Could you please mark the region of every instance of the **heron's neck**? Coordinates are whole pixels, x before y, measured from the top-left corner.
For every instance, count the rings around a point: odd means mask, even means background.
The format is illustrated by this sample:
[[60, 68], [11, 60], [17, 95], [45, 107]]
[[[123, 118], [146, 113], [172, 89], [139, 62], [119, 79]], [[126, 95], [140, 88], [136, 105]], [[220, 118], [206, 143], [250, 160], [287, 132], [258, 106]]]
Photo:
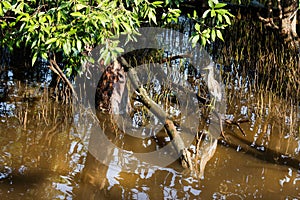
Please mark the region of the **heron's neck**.
[[209, 73], [208, 76], [214, 78], [214, 69], [212, 67], [210, 71], [209, 69]]

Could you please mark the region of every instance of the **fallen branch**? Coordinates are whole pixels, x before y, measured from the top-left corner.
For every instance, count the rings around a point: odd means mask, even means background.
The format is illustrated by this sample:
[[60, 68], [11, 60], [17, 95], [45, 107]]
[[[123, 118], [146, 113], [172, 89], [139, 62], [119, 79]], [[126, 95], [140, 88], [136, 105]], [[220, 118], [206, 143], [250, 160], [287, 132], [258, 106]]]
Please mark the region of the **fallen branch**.
[[131, 67], [123, 57], [121, 57], [122, 66], [123, 65], [129, 69], [128, 76], [132, 83], [135, 88], [139, 88], [138, 96], [139, 95], [141, 99], [141, 100], [146, 107], [163, 123], [168, 135], [172, 140], [173, 138], [173, 144], [178, 154], [182, 153], [183, 157], [183, 159], [188, 162], [188, 166], [191, 170], [192, 166], [190, 155], [185, 152], [187, 151], [185, 147], [184, 142], [179, 134], [173, 121], [169, 119], [169, 118], [166, 112], [154, 101], [148, 96], [147, 92], [143, 87], [139, 87], [139, 83], [137, 73], [134, 68]]

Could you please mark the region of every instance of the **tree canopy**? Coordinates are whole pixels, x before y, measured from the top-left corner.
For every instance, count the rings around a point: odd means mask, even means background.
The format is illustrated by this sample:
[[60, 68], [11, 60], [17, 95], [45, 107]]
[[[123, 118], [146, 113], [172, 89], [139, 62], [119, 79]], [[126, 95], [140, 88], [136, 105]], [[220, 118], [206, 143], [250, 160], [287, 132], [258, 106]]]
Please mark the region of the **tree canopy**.
[[[163, 27], [176, 22], [181, 14], [180, 5], [184, 2], [180, 0], [153, 1], [141, 0], [75, 0], [69, 1], [65, 0], [55, 1], [45, 0], [41, 1], [35, 0], [26, 1], [22, 0], [4, 0], [0, 2], [0, 22], [1, 30], [0, 43], [2, 47], [7, 47], [11, 52], [15, 48], [25, 47], [31, 49], [32, 63], [33, 66], [39, 56], [47, 60], [52, 56], [62, 52], [63, 56], [67, 75], [71, 74], [73, 70], [78, 70], [84, 56], [83, 52], [98, 45], [104, 46], [100, 51], [101, 55], [106, 64], [123, 50], [118, 46], [118, 41], [113, 39], [122, 34], [127, 34], [127, 40], [133, 40], [137, 33], [137, 28], [146, 25]], [[224, 8], [226, 4], [217, 2], [219, 0], [208, 0], [209, 7], [203, 14], [194, 9], [191, 13], [187, 13], [187, 17], [193, 20], [195, 29], [191, 39], [194, 44], [199, 41], [203, 45], [218, 38], [223, 39], [221, 31], [227, 26], [231, 24], [230, 19], [233, 16]], [[204, 21], [209, 18], [213, 22], [208, 26]]]

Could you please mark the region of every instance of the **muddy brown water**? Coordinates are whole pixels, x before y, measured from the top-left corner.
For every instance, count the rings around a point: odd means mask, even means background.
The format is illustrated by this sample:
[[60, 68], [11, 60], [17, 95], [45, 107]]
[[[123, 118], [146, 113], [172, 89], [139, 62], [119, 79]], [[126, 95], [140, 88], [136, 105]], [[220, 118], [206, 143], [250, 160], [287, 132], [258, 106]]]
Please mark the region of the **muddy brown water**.
[[[9, 78], [4, 83], [8, 86], [7, 95], [3, 95], [0, 104], [0, 199], [300, 199], [300, 164], [299, 115], [299, 105], [292, 105], [284, 99], [267, 91], [255, 92], [245, 89], [227, 89], [228, 101], [226, 118], [238, 118], [249, 117], [250, 122], [240, 124], [247, 136], [243, 136], [236, 126], [225, 126], [225, 132], [228, 141], [220, 140], [215, 154], [207, 165], [202, 179], [196, 178], [187, 173], [177, 161], [166, 167], [148, 166], [139, 165], [134, 172], [121, 171], [113, 165], [105, 166], [89, 153], [87, 148], [91, 123], [87, 121], [81, 124], [79, 128], [76, 124], [79, 117], [72, 111], [71, 106], [54, 101], [49, 94], [48, 89], [43, 87], [41, 83], [20, 81], [14, 78], [14, 71], [7, 73]], [[129, 146], [133, 150], [141, 151], [143, 144], [131, 142]]]

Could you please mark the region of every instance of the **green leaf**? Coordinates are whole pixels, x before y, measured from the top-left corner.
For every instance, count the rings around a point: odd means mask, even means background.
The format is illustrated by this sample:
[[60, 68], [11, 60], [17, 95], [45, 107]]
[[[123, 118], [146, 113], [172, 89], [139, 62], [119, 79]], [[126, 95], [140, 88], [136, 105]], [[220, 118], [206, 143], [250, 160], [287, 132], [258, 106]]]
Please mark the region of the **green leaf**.
[[0, 5], [0, 15], [1, 17], [4, 16], [4, 13], [1, 2]]
[[192, 43], [193, 48], [199, 40], [199, 36], [200, 37], [197, 33], [197, 35], [193, 36], [191, 41]]
[[214, 8], [217, 8], [215, 9], [224, 7], [228, 4], [224, 3], [219, 3], [217, 4], [216, 4]]
[[114, 50], [115, 51], [118, 53], [123, 53], [124, 51], [124, 49], [119, 47], [115, 47]]
[[70, 46], [69, 42], [64, 42], [63, 45], [63, 50], [66, 55], [69, 55], [71, 50], [71, 44]]
[[57, 22], [60, 23], [61, 17], [61, 11], [58, 11], [57, 14]]
[[74, 12], [70, 14], [71, 16], [75, 17], [79, 17], [83, 16], [83, 14], [79, 12]]
[[222, 34], [220, 30], [216, 30], [217, 37], [223, 41], [224, 41]]
[[66, 70], [66, 76], [69, 77], [71, 76], [72, 72], [72, 67], [67, 67]]
[[76, 4], [75, 8], [76, 10], [80, 10], [88, 6], [81, 4]]
[[208, 14], [210, 11], [211, 10], [207, 10], [203, 13], [202, 18], [206, 18]]
[[211, 32], [210, 28], [205, 29], [202, 33], [202, 36], [208, 38], [210, 37], [210, 32]]
[[[31, 38], [31, 35], [29, 34], [28, 33], [27, 38], [25, 42], [26, 47]], [[24, 24], [23, 23], [23, 25], [24, 25]]]
[[193, 17], [195, 20], [198, 16], [197, 11], [195, 9], [193, 12]]
[[131, 32], [132, 31], [132, 27], [127, 23], [122, 23], [122, 24], [126, 30], [126, 31]]
[[62, 48], [61, 47], [61, 43], [59, 39], [57, 39], [56, 44], [55, 43], [56, 47]]
[[211, 37], [212, 41], [215, 41], [216, 37], [216, 34], [215, 29], [212, 29], [211, 33]]
[[231, 25], [231, 21], [229, 17], [226, 15], [222, 16], [224, 17], [227, 24]]
[[45, 52], [43, 53], [42, 53], [41, 57], [46, 60], [48, 57], [47, 53]]
[[80, 51], [81, 51], [82, 46], [82, 42], [79, 40], [78, 39], [76, 44], [77, 46], [77, 50]]
[[205, 37], [201, 37], [201, 42], [202, 46], [205, 46], [206, 44], [207, 39]]
[[213, 8], [211, 11], [211, 17], [215, 17], [216, 16], [216, 12]]
[[150, 11], [148, 16], [150, 20], [151, 19], [155, 24], [157, 24], [156, 19], [155, 13], [151, 11]]
[[16, 22], [14, 21], [15, 22], [11, 22], [9, 25], [9, 27], [11, 27], [15, 26]]
[[49, 44], [56, 42], [57, 38], [52, 38], [48, 40], [45, 42], [46, 45]]
[[220, 14], [222, 15], [226, 15], [225, 14], [229, 13], [228, 10], [224, 9], [216, 9], [215, 11]]
[[223, 20], [222, 18], [222, 15], [218, 14], [217, 15], [218, 20], [221, 24]]
[[32, 58], [32, 67], [34, 65], [36, 61], [38, 56], [38, 52], [35, 52]]
[[154, 5], [158, 6], [159, 5], [163, 4], [163, 1], [154, 1], [153, 4]]
[[2, 3], [5, 9], [9, 10], [11, 7], [11, 6], [10, 2], [6, 1], [3, 1]]
[[52, 25], [52, 21], [53, 21], [50, 15], [47, 15], [46, 17], [48, 20], [50, 25], [51, 23]]
[[104, 56], [105, 60], [104, 58], [104, 64], [107, 65], [110, 63], [111, 57], [109, 52], [107, 51], [105, 52], [103, 53], [105, 53]]
[[200, 32], [200, 26], [197, 22], [195, 25], [195, 30], [199, 32]]
[[16, 11], [17, 13], [22, 12], [23, 12], [24, 4], [24, 2], [20, 2], [18, 6], [16, 7]]
[[34, 40], [31, 45], [31, 49], [33, 49], [34, 46], [35, 48], [37, 41], [38, 40]]
[[210, 8], [214, 8], [214, 4], [212, 0], [209, 0], [208, 3], [208, 4]]

